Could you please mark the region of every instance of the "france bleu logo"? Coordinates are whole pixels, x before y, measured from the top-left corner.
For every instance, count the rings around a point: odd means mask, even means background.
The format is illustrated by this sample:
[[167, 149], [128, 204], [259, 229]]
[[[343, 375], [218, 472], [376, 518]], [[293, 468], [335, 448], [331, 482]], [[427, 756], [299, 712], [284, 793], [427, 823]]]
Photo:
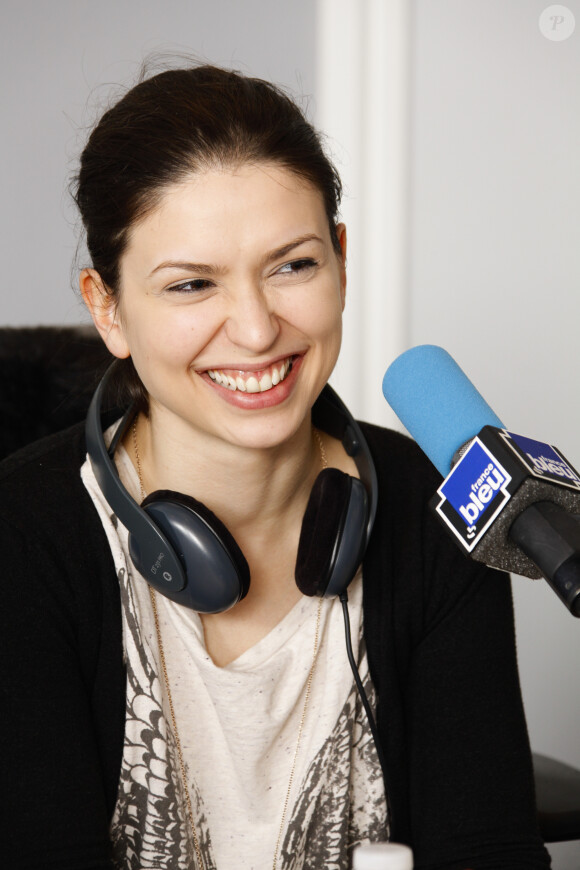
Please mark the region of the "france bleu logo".
[[576, 490], [580, 489], [580, 476], [557, 449], [548, 444], [526, 437], [507, 432], [502, 432], [501, 436], [505, 442], [521, 460], [525, 467], [534, 477]]
[[512, 478], [479, 438], [475, 438], [463, 456], [454, 467], [437, 491], [440, 501], [436, 508], [442, 519], [446, 523], [468, 552], [472, 551], [480, 539], [504, 507], [510, 497], [508, 486]]

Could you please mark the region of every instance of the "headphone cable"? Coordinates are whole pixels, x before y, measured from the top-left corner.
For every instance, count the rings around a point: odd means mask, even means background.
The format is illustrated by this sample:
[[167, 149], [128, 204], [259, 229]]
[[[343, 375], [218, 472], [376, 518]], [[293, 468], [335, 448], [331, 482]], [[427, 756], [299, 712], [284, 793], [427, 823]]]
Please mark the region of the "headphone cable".
[[338, 595], [342, 606], [344, 620], [347, 657], [353, 674], [356, 687], [367, 717], [370, 729], [385, 782], [385, 793], [390, 821], [392, 826], [392, 813], [390, 808], [388, 792], [386, 786], [386, 768], [384, 756], [379, 739], [377, 725], [369, 701], [362, 683], [353, 652], [351, 636], [350, 619], [348, 607], [348, 595], [346, 589]]

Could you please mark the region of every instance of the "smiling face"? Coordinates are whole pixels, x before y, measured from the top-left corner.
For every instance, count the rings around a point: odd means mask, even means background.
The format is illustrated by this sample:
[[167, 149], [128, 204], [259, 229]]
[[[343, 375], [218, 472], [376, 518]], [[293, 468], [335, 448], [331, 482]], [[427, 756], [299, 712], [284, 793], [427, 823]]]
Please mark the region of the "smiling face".
[[121, 263], [120, 301], [117, 310], [111, 297], [99, 314], [86, 291], [95, 320], [110, 350], [118, 357], [130, 356], [149, 395], [151, 424], [161, 433], [171, 431], [176, 437], [218, 438], [240, 446], [261, 448], [281, 443], [309, 422], [309, 410], [331, 374], [339, 352], [345, 291], [345, 228], [337, 229], [344, 256], [338, 256], [333, 246], [322, 197], [315, 188], [280, 166], [263, 164], [198, 173], [168, 189], [157, 208], [132, 229]]

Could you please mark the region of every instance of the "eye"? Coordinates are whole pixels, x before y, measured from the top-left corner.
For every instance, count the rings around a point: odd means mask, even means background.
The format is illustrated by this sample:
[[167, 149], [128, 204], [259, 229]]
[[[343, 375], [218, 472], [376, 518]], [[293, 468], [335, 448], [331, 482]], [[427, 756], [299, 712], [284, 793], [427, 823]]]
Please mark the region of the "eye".
[[287, 274], [304, 276], [309, 271], [313, 270], [318, 265], [316, 260], [312, 258], [301, 258], [285, 264], [278, 268], [276, 274], [287, 275]]
[[166, 288], [166, 292], [173, 293], [182, 293], [187, 294], [198, 293], [213, 288], [214, 286], [213, 282], [207, 279], [201, 278], [192, 279]]

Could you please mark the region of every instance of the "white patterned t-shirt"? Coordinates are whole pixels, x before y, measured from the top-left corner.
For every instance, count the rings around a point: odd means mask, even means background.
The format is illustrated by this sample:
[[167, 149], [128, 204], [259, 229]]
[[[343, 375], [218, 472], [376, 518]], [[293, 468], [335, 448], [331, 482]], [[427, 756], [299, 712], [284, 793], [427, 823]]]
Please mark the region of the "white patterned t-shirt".
[[[82, 478], [99, 512], [110, 545], [121, 588], [124, 652], [127, 671], [126, 729], [118, 797], [111, 828], [116, 867], [126, 870], [192, 870], [199, 867], [187, 805], [189, 797], [204, 870], [263, 870], [271, 867], [277, 851], [277, 870], [348, 870], [355, 844], [388, 840], [387, 804], [379, 761], [346, 655], [342, 609], [339, 599], [323, 599], [320, 614], [319, 641], [308, 704], [304, 715], [306, 688], [312, 663], [319, 599], [303, 597], [265, 637], [224, 668], [215, 666], [206, 649], [200, 615], [157, 594], [156, 600], [172, 698], [185, 768], [182, 775], [162, 671], [148, 585], [130, 562], [127, 530], [113, 517], [95, 479], [88, 461], [82, 468]], [[362, 638], [362, 577], [360, 571], [348, 589], [354, 653], [372, 707], [375, 699]], [[123, 484], [138, 499], [139, 485], [135, 469], [122, 447], [115, 456]], [[298, 749], [296, 740], [304, 717]]]

